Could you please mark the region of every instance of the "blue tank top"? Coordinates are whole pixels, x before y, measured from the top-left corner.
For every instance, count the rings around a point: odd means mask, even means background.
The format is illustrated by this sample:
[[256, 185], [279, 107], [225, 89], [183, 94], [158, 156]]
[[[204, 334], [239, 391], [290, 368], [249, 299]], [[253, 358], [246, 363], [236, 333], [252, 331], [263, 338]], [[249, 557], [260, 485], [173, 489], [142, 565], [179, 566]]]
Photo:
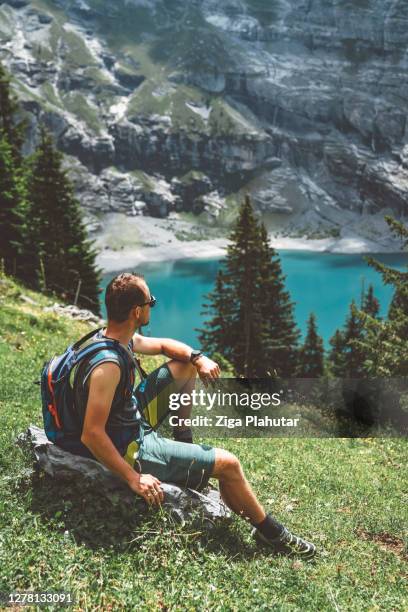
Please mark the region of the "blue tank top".
[[[122, 346], [127, 354], [127, 359], [114, 349], [102, 349], [90, 357], [84, 358], [71, 372], [70, 380], [74, 396], [74, 404], [73, 408], [78, 418], [81, 434], [66, 438], [61, 446], [66, 450], [84, 456], [94, 458], [90, 452], [81, 441], [81, 437], [89, 392], [89, 381], [92, 371], [98, 366], [104, 363], [116, 363], [120, 369], [121, 375], [114, 396], [105, 429], [108, 435], [119, 452], [123, 455], [130, 441], [138, 438], [141, 415], [138, 409], [137, 399], [132, 391], [134, 386], [136, 376], [137, 366], [133, 353], [132, 340], [127, 347]], [[80, 347], [84, 348], [96, 340], [104, 337], [101, 329]]]

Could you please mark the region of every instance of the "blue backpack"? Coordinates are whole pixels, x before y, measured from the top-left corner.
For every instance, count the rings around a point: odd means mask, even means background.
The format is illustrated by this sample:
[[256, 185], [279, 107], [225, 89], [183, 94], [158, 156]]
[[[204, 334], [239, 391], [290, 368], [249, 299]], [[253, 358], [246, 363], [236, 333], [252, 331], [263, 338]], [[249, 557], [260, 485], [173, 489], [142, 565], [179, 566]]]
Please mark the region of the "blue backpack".
[[[130, 359], [129, 353], [117, 340], [106, 338], [97, 339], [81, 349], [81, 345], [94, 336], [101, 328], [89, 333], [74, 344], [69, 346], [62, 355], [55, 356], [43, 366], [40, 379], [44, 428], [47, 438], [51, 441], [58, 444], [65, 436], [81, 436], [81, 427], [74, 408], [74, 395], [70, 380], [72, 371], [85, 357], [90, 358], [99, 352], [107, 349], [116, 351], [122, 363], [128, 364]], [[130, 396], [133, 390], [133, 383], [129, 367], [125, 367], [124, 371], [128, 373], [125, 383], [126, 395]], [[143, 369], [141, 374], [145, 375]]]

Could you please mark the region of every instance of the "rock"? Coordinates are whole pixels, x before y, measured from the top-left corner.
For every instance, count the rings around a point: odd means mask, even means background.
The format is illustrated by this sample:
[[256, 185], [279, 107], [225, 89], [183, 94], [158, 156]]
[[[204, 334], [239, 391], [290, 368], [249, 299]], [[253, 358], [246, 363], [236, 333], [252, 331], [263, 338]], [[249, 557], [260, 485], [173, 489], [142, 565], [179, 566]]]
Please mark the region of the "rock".
[[[36, 426], [30, 425], [26, 432], [18, 436], [17, 443], [27, 451], [32, 453], [35, 464], [49, 475], [57, 479], [67, 479], [83, 481], [94, 487], [112, 503], [117, 503], [119, 498], [121, 504], [133, 506], [138, 502], [142, 511], [145, 506], [144, 500], [131, 492], [129, 488], [121, 479], [98, 462], [93, 460], [74, 455], [61, 449], [48, 440], [43, 430]], [[215, 521], [228, 519], [231, 514], [229, 510], [222, 501], [218, 490], [209, 488], [201, 493], [190, 488], [184, 489], [171, 483], [161, 483], [164, 494], [164, 500], [163, 507], [167, 510], [181, 523], [198, 514], [203, 518], [203, 525], [207, 528], [211, 528]]]
[[225, 200], [220, 195], [217, 191], [214, 191], [199, 197], [195, 200], [192, 209], [195, 214], [200, 214], [204, 213], [208, 221], [215, 221], [218, 217], [221, 211], [226, 208]]
[[38, 302], [37, 302], [28, 296], [24, 294], [22, 294], [19, 296], [20, 300], [21, 300], [30, 305], [37, 306], [38, 304]]
[[51, 312], [60, 315], [67, 316], [73, 319], [90, 322], [92, 324], [96, 324], [102, 326], [106, 323], [104, 320], [98, 317], [90, 311], [85, 309], [81, 309], [74, 305], [70, 305], [64, 306], [54, 302], [53, 306], [43, 308], [43, 312]]
[[150, 186], [145, 188], [144, 197], [147, 207], [146, 209], [149, 215], [156, 217], [163, 218], [168, 216], [169, 212], [175, 210], [180, 200], [179, 196], [172, 193], [170, 184], [161, 176], [150, 177]]
[[15, 8], [21, 8], [26, 6], [31, 2], [28, 0], [7, 0], [7, 4]]
[[135, 90], [142, 84], [145, 79], [143, 75], [138, 74], [134, 74], [130, 72], [123, 67], [119, 66], [115, 66], [114, 75], [120, 84], [127, 89], [131, 91]]
[[76, 157], [92, 172], [97, 174], [104, 168], [111, 165], [115, 153], [114, 144], [111, 136], [107, 133], [96, 136], [92, 136], [85, 127], [79, 128], [79, 125], [69, 127], [66, 131], [62, 133], [59, 142], [60, 148], [66, 153]]
[[[158, 18], [163, 3], [144, 0], [118, 3], [58, 0], [58, 10], [49, 2], [36, 9], [26, 0], [9, 0], [0, 5], [0, 59], [11, 72], [28, 121], [24, 153], [33, 152], [39, 123], [44, 120], [55, 136], [58, 147], [79, 161], [83, 168], [76, 173], [76, 192], [87, 212], [98, 214], [116, 210], [132, 215], [139, 212], [134, 202], [145, 202], [144, 213], [162, 217], [175, 210], [203, 212], [202, 197], [214, 191], [233, 196], [244, 187], [258, 203], [259, 212], [280, 214], [289, 227], [298, 213], [323, 222], [326, 214], [316, 197], [355, 214], [377, 214], [389, 206], [397, 216], [406, 210], [408, 59], [408, 5], [406, 0], [291, 0], [274, 0], [267, 8], [249, 0], [209, 1], [174, 3], [173, 10]], [[109, 14], [116, 23], [125, 22], [139, 9], [145, 15], [136, 34], [151, 61], [161, 70], [160, 85], [146, 72], [125, 32], [120, 52], [104, 28]], [[140, 191], [132, 180], [134, 171], [151, 177], [160, 172], [169, 186], [164, 193], [143, 184]], [[299, 187], [282, 188], [286, 177], [299, 176]], [[161, 47], [170, 30], [174, 35], [172, 50]], [[204, 178], [184, 183], [186, 173], [199, 172]], [[267, 186], [262, 178], [276, 169]], [[301, 191], [301, 201], [297, 205], [295, 195]], [[116, 167], [120, 180], [110, 170]]]
[[213, 190], [213, 185], [209, 177], [203, 173], [198, 171], [190, 171], [179, 179], [174, 177], [171, 182], [171, 187], [174, 193], [180, 196], [182, 203], [182, 210], [191, 211], [195, 208], [194, 202], [198, 197], [210, 192]]
[[133, 204], [131, 210], [126, 213], [130, 216], [138, 216], [143, 215], [146, 210], [147, 206], [145, 202], [136, 200]]
[[41, 24], [48, 24], [52, 23], [53, 19], [53, 17], [44, 13], [38, 13], [38, 19]]

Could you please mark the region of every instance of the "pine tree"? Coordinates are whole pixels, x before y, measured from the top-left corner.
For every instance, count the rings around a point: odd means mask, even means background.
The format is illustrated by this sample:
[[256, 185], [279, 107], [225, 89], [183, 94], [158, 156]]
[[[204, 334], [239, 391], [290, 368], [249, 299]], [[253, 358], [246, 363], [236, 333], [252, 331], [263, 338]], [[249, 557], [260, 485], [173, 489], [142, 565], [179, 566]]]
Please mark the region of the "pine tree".
[[269, 245], [265, 228], [256, 220], [248, 195], [240, 209], [236, 224], [232, 232], [222, 275], [218, 277], [215, 291], [207, 296], [210, 301], [205, 307], [212, 317], [201, 331], [200, 339], [207, 350], [219, 352], [227, 358], [233, 365], [237, 374], [249, 377], [264, 377], [272, 375], [287, 376], [294, 374], [298, 334], [293, 318], [292, 304], [288, 294], [284, 288], [284, 281], [278, 256]]
[[0, 257], [4, 262], [4, 268], [7, 274], [19, 275], [22, 262], [22, 255], [24, 244], [24, 216], [25, 208], [24, 187], [22, 178], [17, 170], [12, 148], [7, 140], [4, 136], [0, 138], [0, 232], [1, 236], [0, 247]]
[[344, 333], [345, 345], [345, 377], [352, 378], [359, 378], [363, 376], [364, 372], [364, 353], [357, 343], [362, 340], [363, 334], [363, 327], [357, 313], [357, 308], [354, 300], [352, 300], [348, 317], [346, 321]]
[[261, 280], [259, 262], [260, 255], [259, 232], [259, 227], [252, 208], [249, 196], [246, 197], [240, 210], [237, 222], [231, 234], [225, 265], [226, 296], [230, 303], [230, 315], [229, 336], [226, 340], [230, 349], [231, 361], [239, 375], [250, 376], [265, 376], [266, 356], [262, 345], [264, 326], [261, 313]]
[[358, 378], [362, 376], [364, 372], [364, 352], [359, 344], [363, 338], [363, 329], [354, 300], [353, 300], [349, 308], [349, 313], [342, 332], [336, 331], [330, 342], [332, 349], [329, 355], [329, 361], [331, 365], [331, 369], [335, 376], [341, 378]]
[[379, 314], [380, 308], [380, 304], [378, 300], [374, 295], [374, 290], [372, 284], [370, 284], [368, 290], [363, 299], [362, 304], [362, 310], [372, 317], [377, 319]]
[[230, 336], [231, 332], [230, 325], [231, 327], [230, 317], [228, 311], [228, 297], [226, 293], [224, 275], [223, 269], [221, 267], [217, 274], [214, 291], [209, 293], [204, 296], [208, 302], [204, 304], [202, 313], [207, 319], [204, 323], [204, 328], [199, 335], [199, 340], [203, 350], [212, 354], [219, 353], [223, 355], [226, 359], [231, 359], [231, 347], [225, 342]]
[[[387, 321], [379, 321], [362, 310], [357, 312], [364, 329], [364, 336], [359, 343], [361, 350], [365, 352], [365, 368], [369, 376], [387, 377], [408, 376], [408, 269], [401, 271], [393, 269], [371, 257], [367, 257], [366, 261], [381, 274], [384, 283], [394, 287], [394, 295], [388, 313]], [[404, 250], [408, 249], [408, 228], [401, 222], [397, 221], [391, 217], [387, 216], [385, 218], [392, 232], [401, 238]]]
[[303, 345], [300, 350], [299, 361], [299, 378], [318, 378], [323, 375], [324, 367], [323, 359], [324, 357], [323, 339], [317, 333], [316, 319], [315, 314], [311, 312], [308, 322], [307, 334]]
[[23, 138], [23, 123], [18, 124], [16, 118], [19, 109], [16, 99], [11, 95], [9, 78], [0, 62], [0, 232], [1, 236], [0, 249], [0, 259], [4, 260], [5, 271], [10, 274], [19, 275], [22, 263], [22, 254], [24, 242], [24, 225], [25, 203], [24, 178], [21, 166], [21, 156], [20, 151]]
[[22, 158], [21, 155], [21, 148], [24, 137], [24, 129], [25, 125], [24, 121], [18, 121], [17, 117], [19, 110], [19, 106], [15, 96], [12, 95], [10, 88], [10, 78], [0, 62], [0, 135], [6, 138], [12, 150], [12, 155], [17, 167], [21, 165]]
[[79, 284], [80, 288], [78, 304], [99, 313], [99, 273], [95, 267], [95, 252], [86, 236], [86, 231], [81, 218], [79, 205], [73, 194], [72, 186], [61, 166], [62, 156], [54, 147], [50, 136], [43, 130], [40, 144], [33, 161], [29, 184], [30, 216], [30, 228], [28, 250], [31, 255], [31, 265], [27, 265], [27, 280], [35, 285], [52, 291], [66, 299], [73, 301]]
[[332, 348], [329, 354], [329, 359], [330, 369], [335, 378], [342, 378], [345, 373], [345, 341], [344, 334], [340, 330], [336, 330], [335, 334], [332, 337], [329, 342]]
[[298, 355], [298, 343], [300, 334], [294, 319], [294, 305], [291, 301], [289, 293], [285, 289], [285, 277], [282, 272], [280, 259], [276, 251], [270, 246], [266, 227], [261, 223], [260, 230], [260, 241], [261, 255], [259, 261], [259, 267], [261, 279], [261, 292], [260, 299], [262, 320], [264, 325], [263, 338], [263, 344], [266, 355], [266, 362], [269, 374], [274, 374], [280, 377], [290, 377], [295, 375], [297, 367]]

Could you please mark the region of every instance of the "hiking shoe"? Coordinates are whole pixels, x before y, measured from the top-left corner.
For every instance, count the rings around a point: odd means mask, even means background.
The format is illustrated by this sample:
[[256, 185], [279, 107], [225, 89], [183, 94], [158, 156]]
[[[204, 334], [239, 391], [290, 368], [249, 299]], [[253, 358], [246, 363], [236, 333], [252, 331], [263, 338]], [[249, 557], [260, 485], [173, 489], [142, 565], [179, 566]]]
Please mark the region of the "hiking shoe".
[[272, 550], [276, 555], [297, 556], [303, 559], [308, 560], [312, 559], [316, 554], [316, 549], [315, 545], [293, 534], [287, 529], [284, 527], [280, 536], [273, 539], [266, 538], [260, 531], [255, 528], [252, 533], [253, 537], [258, 543], [266, 546]]

